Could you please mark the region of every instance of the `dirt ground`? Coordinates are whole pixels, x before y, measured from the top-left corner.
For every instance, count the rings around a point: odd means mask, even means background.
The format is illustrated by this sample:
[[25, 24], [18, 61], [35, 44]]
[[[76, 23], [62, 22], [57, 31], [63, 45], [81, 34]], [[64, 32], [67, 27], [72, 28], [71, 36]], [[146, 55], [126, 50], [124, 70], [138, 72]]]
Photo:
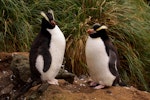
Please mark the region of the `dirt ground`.
[[77, 78], [76, 82], [73, 83], [75, 84], [69, 84], [63, 80], [59, 80], [59, 86], [53, 85], [49, 86], [47, 90], [43, 93], [39, 95], [36, 93], [35, 92], [37, 89], [37, 87], [32, 88], [26, 95], [27, 100], [28, 99], [30, 99], [37, 100], [35, 99], [42, 100], [150, 100], [150, 94], [146, 92], [137, 90], [136, 88], [132, 87], [123, 87], [115, 86], [117, 87], [112, 87], [105, 89], [96, 90], [90, 87], [88, 87], [85, 83], [84, 85], [85, 80], [78, 80]]
[[[73, 84], [71, 84], [66, 81], [62, 79], [59, 79], [59, 85], [49, 85], [47, 89], [43, 89], [45, 90], [43, 92], [39, 92], [38, 90], [40, 86], [40, 85], [32, 87], [27, 93], [18, 100], [150, 100], [150, 93], [149, 93], [145, 91], [141, 91], [131, 86], [132, 87], [124, 87], [116, 86], [104, 89], [102, 89], [96, 90], [90, 87], [89, 88], [88, 81], [91, 79], [83, 74], [80, 78], [75, 76]], [[11, 77], [12, 73], [13, 72], [9, 69], [12, 59], [12, 53], [0, 53], [0, 100], [11, 100], [12, 98], [10, 95], [14, 86], [12, 85], [10, 77]], [[28, 53], [17, 53], [26, 56], [28, 56]]]

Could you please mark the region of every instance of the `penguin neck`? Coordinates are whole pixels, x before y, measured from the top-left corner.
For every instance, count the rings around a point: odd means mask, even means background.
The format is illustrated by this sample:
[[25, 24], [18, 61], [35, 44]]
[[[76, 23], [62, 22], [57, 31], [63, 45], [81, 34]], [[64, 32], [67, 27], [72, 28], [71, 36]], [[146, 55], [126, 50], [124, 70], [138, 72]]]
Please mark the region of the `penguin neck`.
[[52, 34], [50, 35], [55, 35], [62, 34], [62, 32], [58, 26], [56, 24], [55, 27], [52, 29], [47, 29], [48, 32]]
[[56, 24], [55, 27], [52, 29], [47, 28], [46, 30], [49, 31], [54, 31], [58, 29], [58, 26]]
[[[52, 30], [56, 30], [59, 27], [56, 25], [52, 29], [43, 26], [43, 27], [41, 27], [41, 31], [42, 33], [48, 33], [51, 34], [51, 32], [50, 31], [52, 31]], [[51, 30], [49, 31], [49, 30]]]
[[91, 34], [90, 35], [91, 38], [99, 38], [99, 37], [104, 41], [109, 40], [109, 38], [106, 32], [107, 31], [103, 29], [95, 33]]
[[51, 33], [46, 29], [48, 28], [42, 27], [41, 26], [41, 30], [40, 34], [41, 32], [40, 36], [43, 36], [48, 38], [51, 37]]

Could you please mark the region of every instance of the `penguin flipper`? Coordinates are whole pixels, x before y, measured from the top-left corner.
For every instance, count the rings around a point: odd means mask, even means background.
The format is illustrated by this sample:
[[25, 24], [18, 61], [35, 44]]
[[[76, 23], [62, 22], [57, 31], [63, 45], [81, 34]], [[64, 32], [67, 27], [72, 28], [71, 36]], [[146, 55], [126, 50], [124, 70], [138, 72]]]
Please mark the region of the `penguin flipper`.
[[49, 51], [46, 51], [43, 55], [44, 63], [44, 65], [43, 72], [49, 71], [48, 70], [50, 67], [51, 61], [52, 59]]
[[112, 50], [110, 48], [109, 53], [109, 68], [111, 73], [115, 76], [119, 76], [119, 74], [117, 70], [117, 57], [116, 53]]

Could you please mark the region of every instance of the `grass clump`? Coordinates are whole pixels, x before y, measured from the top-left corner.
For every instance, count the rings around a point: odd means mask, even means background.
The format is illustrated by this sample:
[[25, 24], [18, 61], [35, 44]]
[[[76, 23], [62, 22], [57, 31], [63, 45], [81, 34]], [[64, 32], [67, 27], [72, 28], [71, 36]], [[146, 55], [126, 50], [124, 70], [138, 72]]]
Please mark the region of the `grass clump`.
[[0, 20], [1, 24], [0, 24], [2, 27], [0, 29], [0, 40], [1, 46], [0, 50], [3, 51], [22, 51], [27, 50], [27, 49], [29, 45], [27, 45], [31, 42], [30, 40], [30, 36], [31, 38], [33, 34], [31, 25], [30, 25], [28, 20], [28, 16], [31, 16], [31, 14], [28, 8], [23, 1], [11, 0], [6, 0], [8, 1], [2, 0], [0, 1], [1, 5], [1, 9], [0, 12], [1, 16]]

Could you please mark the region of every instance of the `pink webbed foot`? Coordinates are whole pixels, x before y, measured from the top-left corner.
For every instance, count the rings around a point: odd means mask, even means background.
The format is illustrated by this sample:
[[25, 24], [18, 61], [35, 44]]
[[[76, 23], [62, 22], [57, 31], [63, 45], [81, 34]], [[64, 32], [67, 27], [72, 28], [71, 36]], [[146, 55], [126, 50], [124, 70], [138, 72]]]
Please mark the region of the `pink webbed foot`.
[[102, 89], [106, 87], [103, 85], [97, 85], [99, 86], [95, 86], [94, 89]]
[[52, 79], [54, 80], [48, 80], [48, 83], [51, 84], [55, 85], [59, 85], [58, 80], [56, 79]]
[[94, 87], [100, 84], [96, 82], [90, 82], [89, 86], [90, 84], [90, 87]]

